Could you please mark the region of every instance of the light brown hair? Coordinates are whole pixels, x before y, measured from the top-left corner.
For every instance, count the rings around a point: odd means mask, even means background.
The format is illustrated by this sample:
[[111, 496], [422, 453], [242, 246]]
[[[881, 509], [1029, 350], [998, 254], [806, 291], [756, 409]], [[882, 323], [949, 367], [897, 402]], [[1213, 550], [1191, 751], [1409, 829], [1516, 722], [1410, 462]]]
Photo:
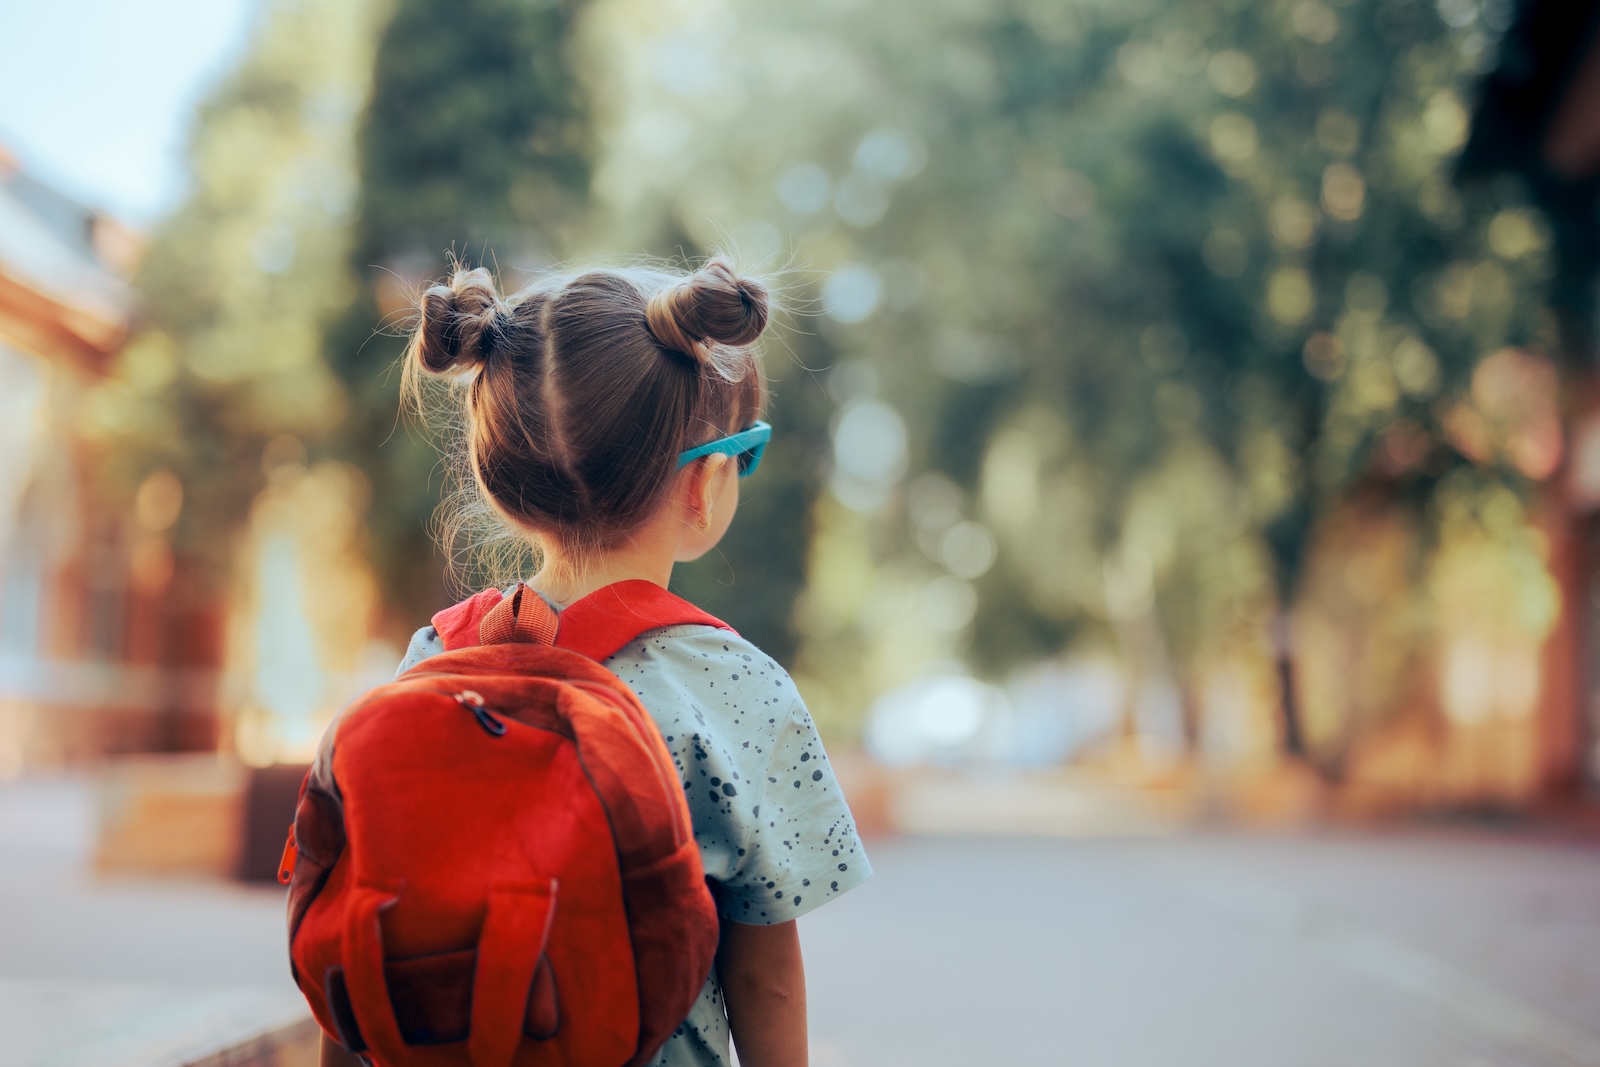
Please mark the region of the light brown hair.
[[406, 391], [420, 399], [423, 376], [444, 376], [465, 387], [456, 393], [465, 436], [463, 480], [453, 514], [445, 514], [442, 531], [448, 540], [470, 527], [474, 496], [522, 537], [569, 560], [618, 545], [660, 508], [677, 469], [678, 453], [738, 429], [759, 417], [766, 397], [753, 346], [769, 322], [769, 292], [760, 282], [740, 276], [725, 259], [713, 259], [691, 274], [652, 268], [609, 269], [541, 278], [511, 297], [502, 297], [487, 269], [457, 270], [447, 284], [436, 284], [422, 293], [416, 326], [405, 356]]

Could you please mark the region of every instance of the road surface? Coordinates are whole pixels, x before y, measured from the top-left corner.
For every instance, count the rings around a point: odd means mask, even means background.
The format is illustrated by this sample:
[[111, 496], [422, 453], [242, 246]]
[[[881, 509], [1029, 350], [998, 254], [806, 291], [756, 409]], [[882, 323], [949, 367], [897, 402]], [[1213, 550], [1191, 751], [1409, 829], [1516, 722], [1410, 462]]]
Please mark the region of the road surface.
[[1524, 1067], [1600, 1064], [1600, 848], [1476, 836], [1413, 834], [1282, 838], [1202, 836], [1124, 841], [1076, 841], [988, 838], [899, 840], [870, 850], [878, 872], [871, 881], [803, 921], [817, 1067], [934, 1067], [987, 1064], [1069, 1064], [1090, 1067]]
[[[1600, 1067], [1600, 845], [1483, 832], [1416, 831], [1271, 837], [1225, 834], [1082, 841], [992, 837], [906, 838], [873, 843], [874, 879], [800, 921], [808, 968], [814, 1067], [921, 1067], [1064, 1064], [1096, 1067]], [[89, 988], [152, 984], [199, 990], [288, 988], [278, 890], [201, 883], [95, 882], [82, 873], [90, 815], [85, 793], [64, 785], [0, 788], [0, 983], [74, 982]]]

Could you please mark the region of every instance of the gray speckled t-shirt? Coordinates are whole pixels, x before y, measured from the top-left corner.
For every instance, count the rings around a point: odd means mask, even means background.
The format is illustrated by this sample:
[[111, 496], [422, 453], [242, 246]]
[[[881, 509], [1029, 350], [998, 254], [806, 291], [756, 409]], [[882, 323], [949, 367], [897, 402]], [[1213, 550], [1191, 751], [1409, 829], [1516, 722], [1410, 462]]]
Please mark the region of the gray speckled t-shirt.
[[[792, 680], [776, 662], [733, 632], [702, 625], [680, 625], [650, 631], [604, 662], [635, 691], [661, 731], [683, 783], [706, 875], [714, 884], [722, 918], [755, 925], [770, 925], [792, 920], [864, 881], [872, 871], [818, 734]], [[725, 1067], [730, 1063], [729, 1030], [717, 974], [713, 971], [691, 1013], [662, 1049], [655, 1067]], [[432, 626], [415, 634], [400, 671], [444, 649]]]

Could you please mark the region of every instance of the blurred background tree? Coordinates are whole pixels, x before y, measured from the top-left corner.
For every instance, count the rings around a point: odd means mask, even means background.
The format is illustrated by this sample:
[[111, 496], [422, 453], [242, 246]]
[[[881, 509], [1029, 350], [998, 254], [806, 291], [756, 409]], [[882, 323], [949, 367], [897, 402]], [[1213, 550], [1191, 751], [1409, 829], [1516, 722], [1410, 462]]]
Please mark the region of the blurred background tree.
[[200, 110], [190, 138], [191, 191], [182, 206], [155, 231], [138, 279], [143, 324], [83, 413], [87, 435], [105, 443], [103, 471], [124, 496], [155, 469], [176, 474], [184, 500], [175, 543], [185, 565], [214, 593], [233, 565], [233, 541], [263, 483], [262, 450], [274, 436], [312, 438], [331, 433], [347, 413], [345, 394], [323, 360], [323, 321], [349, 298], [347, 232], [355, 197], [353, 133], [367, 94], [378, 11], [374, 4], [312, 2], [265, 6], [249, 53]]
[[[419, 625], [449, 600], [444, 584], [446, 555], [432, 538], [430, 520], [446, 479], [435, 447], [452, 448], [448, 427], [422, 428], [404, 423], [399, 414], [398, 362], [417, 295], [427, 284], [446, 275], [451, 257], [465, 267], [486, 265], [500, 273], [503, 290], [514, 290], [526, 270], [549, 267], [569, 254], [584, 219], [593, 148], [587, 100], [575, 73], [573, 35], [584, 4], [481, 0], [444, 5], [423, 0], [398, 0], [375, 50], [371, 99], [358, 133], [358, 205], [349, 266], [358, 284], [330, 326], [325, 343], [331, 367], [349, 393], [349, 411], [328, 448], [361, 466], [373, 483], [372, 558], [385, 591], [387, 626], [397, 634]], [[471, 585], [471, 565], [459, 576]]]
[[[263, 721], [278, 725], [277, 712], [342, 699], [323, 693], [314, 657], [302, 658], [313, 670], [273, 691], [273, 679], [244, 666], [240, 650], [299, 648], [267, 630], [234, 625], [263, 604], [258, 595], [264, 559], [251, 557], [249, 528], [275, 471], [295, 480], [308, 473], [306, 443], [333, 433], [348, 413], [346, 393], [325, 360], [321, 336], [327, 319], [349, 299], [348, 234], [355, 193], [353, 134], [367, 93], [380, 8], [373, 3], [311, 1], [263, 5], [248, 53], [199, 111], [189, 138], [190, 190], [184, 204], [156, 228], [136, 281], [141, 306], [134, 336], [80, 407], [81, 432], [95, 446], [106, 511], [127, 517], [129, 590], [155, 606], [135, 622], [106, 594], [81, 606], [106, 616], [105, 627], [156, 631], [123, 635], [148, 666], [164, 670], [157, 700], [158, 749], [242, 749], [240, 708], [269, 708]], [[359, 518], [365, 499], [360, 472], [325, 469], [316, 483], [345, 498], [337, 508], [351, 522], [326, 524], [343, 535], [326, 552], [360, 551]], [[343, 639], [328, 643], [323, 666], [338, 678], [368, 639], [365, 597], [351, 599]], [[360, 589], [365, 575], [358, 566], [337, 589]], [[301, 721], [298, 734], [313, 736], [314, 722]], [[119, 559], [97, 566], [116, 577]], [[258, 746], [257, 757], [271, 759], [275, 748]], [[305, 740], [282, 730], [285, 744]], [[312, 524], [327, 516], [302, 512]]]
[[[595, 153], [593, 90], [582, 80], [582, 4], [533, 4], [516, 0], [483, 0], [461, 7], [402, 0], [378, 44], [372, 96], [360, 137], [360, 207], [351, 266], [364, 283], [328, 333], [330, 361], [349, 389], [353, 407], [332, 448], [357, 462], [374, 481], [373, 556], [386, 589], [392, 625], [398, 632], [426, 618], [452, 595], [504, 576], [505, 556], [489, 552], [473, 560], [466, 545], [451, 546], [461, 563], [453, 590], [442, 587], [443, 556], [430, 535], [430, 522], [444, 479], [434, 449], [454, 446], [450, 426], [431, 434], [397, 427], [395, 366], [408, 316], [421, 285], [444, 274], [448, 255], [467, 266], [486, 264], [499, 271], [503, 290], [513, 290], [534, 271], [583, 261], [583, 253], [614, 260], [646, 253], [682, 261], [713, 251], [689, 237], [671, 212], [634, 219], [635, 232], [601, 253], [587, 233], [594, 227], [587, 198]], [[820, 483], [816, 463], [794, 442], [825, 440], [825, 428], [780, 375], [776, 386], [785, 410], [771, 462], [747, 492], [741, 526], [710, 559], [679, 572], [678, 587], [786, 661], [793, 654], [792, 605], [803, 586], [810, 506]]]
[[[1600, 218], [1594, 207], [1600, 196], [1600, 143], [1593, 121], [1593, 95], [1600, 86], [1600, 54], [1596, 50], [1596, 28], [1600, 10], [1594, 3], [1563, 3], [1556, 0], [1523, 0], [1500, 48], [1498, 61], [1485, 78], [1474, 112], [1471, 136], [1461, 154], [1457, 172], [1470, 182], [1510, 175], [1520, 180], [1552, 223], [1552, 267], [1548, 301], [1560, 327], [1563, 354], [1577, 369], [1588, 370], [1597, 349], [1595, 277], [1600, 274]], [[1495, 8], [1495, 16], [1503, 20], [1504, 8]]]
[[[1505, 574], [1546, 574], [1536, 492], [1563, 459], [1547, 352], [1558, 343], [1543, 295], [1551, 272], [1550, 229], [1517, 181], [1452, 184], [1474, 84], [1492, 65], [1514, 11], [1504, 0], [1196, 0], [1117, 6], [1017, 0], [980, 5], [948, 0], [819, 3], [475, 0], [450, 7], [400, 0], [391, 8], [343, 12], [344, 35], [308, 46], [302, 8], [270, 6], [256, 50], [196, 128], [197, 193], [159, 238], [146, 272], [151, 320], [111, 389], [147, 393], [140, 424], [127, 461], [217, 480], [214, 511], [185, 512], [207, 544], [241, 512], [264, 441], [288, 433], [359, 466], [373, 486], [370, 535], [392, 635], [402, 635], [448, 597], [427, 528], [443, 479], [429, 434], [398, 420], [396, 359], [417, 288], [457, 260], [496, 267], [509, 290], [528, 269], [643, 253], [688, 259], [727, 247], [748, 267], [774, 269], [791, 313], [769, 344], [777, 439], [723, 550], [678, 575], [678, 587], [796, 667], [823, 722], [849, 733], [874, 695], [932, 672], [970, 669], [997, 679], [1042, 659], [1105, 648], [1126, 667], [1126, 729], [1185, 750], [1203, 741], [1205, 677], [1219, 662], [1246, 661], [1283, 699], [1276, 744], [1337, 776], [1354, 740], [1406, 703], [1341, 697], [1302, 709], [1290, 652], [1307, 583], [1339, 592], [1347, 626], [1381, 636], [1382, 675], [1395, 685], [1442, 625], [1436, 579], [1461, 544], [1493, 544]], [[1319, 544], [1336, 557], [1355, 514], [1394, 531], [1377, 562], [1309, 574]], [[1545, 576], [1508, 615], [1535, 642], [1551, 627], [1557, 601]], [[293, 138], [328, 145], [344, 184], [307, 185], [308, 155], [280, 165]], [[233, 144], [215, 178], [208, 146]], [[1383, 572], [1378, 592], [1347, 574]]]
[[[835, 493], [821, 502], [803, 630], [815, 686], [859, 694], [881, 691], [954, 654], [995, 675], [1075, 643], [1109, 642], [1139, 675], [1175, 675], [1178, 690], [1145, 701], [1194, 741], [1194, 666], [1241, 643], [1274, 649], [1292, 695], [1287, 632], [1312, 531], [1349, 500], [1383, 501], [1414, 514], [1425, 542], [1439, 534], [1441, 490], [1464, 522], [1492, 502], [1494, 537], [1528, 552], [1519, 498], [1561, 459], [1538, 415], [1508, 420], [1492, 374], [1472, 379], [1482, 359], [1507, 347], [1550, 342], [1539, 289], [1547, 272], [1548, 231], [1515, 185], [1456, 191], [1450, 167], [1467, 134], [1466, 98], [1510, 21], [1510, 6], [1373, 0], [1160, 4], [1124, 9], [1064, 4], [739, 6], [739, 21], [684, 10], [653, 18], [618, 0], [610, 55], [652, 55], [655, 63], [614, 63], [613, 111], [629, 117], [610, 137], [597, 191], [623, 219], [665, 203], [691, 234], [719, 226], [758, 248], [788, 249], [820, 275], [818, 333], [841, 353], [829, 379], [835, 405]], [[1284, 746], [1337, 770], [1344, 730], [1302, 724], [1290, 699], [1279, 730]], [[905, 440], [907, 456], [853, 465], [849, 453], [892, 452]], [[1408, 579], [1421, 583], [1426, 544]]]

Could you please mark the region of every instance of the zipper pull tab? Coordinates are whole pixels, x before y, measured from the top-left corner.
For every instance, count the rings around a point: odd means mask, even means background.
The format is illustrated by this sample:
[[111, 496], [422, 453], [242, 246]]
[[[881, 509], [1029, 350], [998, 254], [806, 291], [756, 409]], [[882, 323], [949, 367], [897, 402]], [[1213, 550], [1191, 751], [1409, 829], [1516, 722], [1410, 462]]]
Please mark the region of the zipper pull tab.
[[471, 712], [486, 732], [495, 737], [502, 737], [506, 732], [507, 728], [505, 723], [494, 715], [485, 705], [484, 698], [474, 690], [465, 690], [455, 695], [455, 699], [464, 707]]

